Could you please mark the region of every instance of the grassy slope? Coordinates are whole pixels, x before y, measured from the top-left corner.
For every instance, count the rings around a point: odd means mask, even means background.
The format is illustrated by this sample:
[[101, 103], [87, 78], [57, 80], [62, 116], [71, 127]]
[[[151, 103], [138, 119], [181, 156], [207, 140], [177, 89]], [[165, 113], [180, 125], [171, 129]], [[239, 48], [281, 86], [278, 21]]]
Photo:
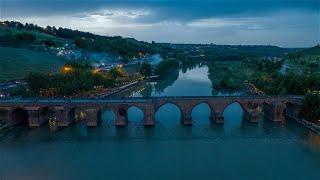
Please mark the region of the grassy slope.
[[57, 43], [61, 43], [68, 42], [72, 41], [72, 40], [60, 38], [56, 37], [52, 35], [41, 32], [40, 32], [33, 30], [19, 30], [15, 28], [12, 28], [6, 29], [2, 27], [0, 27], [0, 36], [8, 33], [12, 33], [14, 35], [18, 33], [22, 33], [24, 32], [34, 34], [32, 35], [36, 36], [36, 43], [40, 43], [45, 40], [51, 40]]
[[[320, 64], [320, 47], [319, 45], [311, 48], [309, 48], [298, 52], [296, 52], [301, 54], [301, 57], [296, 58], [288, 59], [285, 60], [285, 64], [289, 67], [288, 72], [294, 72], [292, 73], [302, 72], [304, 73], [309, 72], [313, 72], [320, 73], [320, 68], [316, 67], [314, 67], [314, 64]], [[312, 65], [308, 64], [310, 63], [313, 62], [313, 64]]]
[[63, 59], [47, 53], [18, 48], [14, 48], [0, 47], [0, 81], [5, 81], [14, 79], [23, 78], [27, 74], [31, 72], [56, 72], [59, 68], [64, 63]]

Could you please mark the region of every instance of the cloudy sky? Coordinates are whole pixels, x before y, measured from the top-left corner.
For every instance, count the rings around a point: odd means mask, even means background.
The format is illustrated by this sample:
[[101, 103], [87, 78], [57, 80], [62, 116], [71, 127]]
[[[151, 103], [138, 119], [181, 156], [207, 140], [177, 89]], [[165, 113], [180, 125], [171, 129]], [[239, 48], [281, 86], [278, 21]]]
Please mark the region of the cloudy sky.
[[183, 43], [204, 43], [227, 44], [241, 44], [246, 45], [250, 44], [272, 45], [276, 45], [284, 47], [309, 47], [320, 43], [320, 0], [143, 0], [77, 0], [0, 0], [1, 5], [0, 14], [0, 20], [14, 20], [23, 22], [34, 23], [43, 26], [50, 25], [58, 27], [64, 27], [86, 31], [104, 35], [119, 35], [127, 37], [133, 37], [139, 40], [147, 41]]

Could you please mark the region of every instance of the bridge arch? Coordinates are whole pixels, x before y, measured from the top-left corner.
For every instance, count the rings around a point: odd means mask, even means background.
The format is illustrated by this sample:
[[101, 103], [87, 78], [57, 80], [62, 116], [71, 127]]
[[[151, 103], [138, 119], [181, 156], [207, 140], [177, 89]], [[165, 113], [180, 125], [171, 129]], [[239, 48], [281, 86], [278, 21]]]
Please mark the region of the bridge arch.
[[72, 123], [73, 122], [76, 120], [76, 108], [74, 107], [69, 110], [67, 115], [68, 121]]
[[158, 110], [164, 106], [170, 104], [168, 105], [173, 105], [177, 107], [178, 109], [179, 107], [179, 109], [182, 113], [182, 109], [179, 104], [173, 101], [164, 101], [166, 102], [161, 102], [158, 104], [157, 105], [155, 109], [155, 112], [159, 111]]
[[44, 106], [46, 107], [42, 107], [40, 110], [40, 115], [39, 113], [41, 120], [41, 122], [48, 123], [49, 121], [49, 119], [54, 118], [55, 118], [56, 114], [54, 110], [53, 110], [48, 106]]
[[[183, 116], [183, 112], [180, 106], [177, 104], [173, 102], [166, 102], [155, 108], [155, 112], [154, 116], [155, 121], [162, 122], [169, 125], [175, 124], [177, 122], [181, 123]], [[174, 119], [176, 120], [173, 120]]]
[[127, 110], [127, 117], [129, 122], [138, 123], [139, 123], [143, 122], [145, 117], [145, 113], [143, 109], [143, 108], [140, 107], [135, 105], [130, 106]]
[[230, 107], [232, 105], [236, 104], [240, 106], [243, 113], [244, 112], [247, 110], [247, 102], [242, 102], [238, 100], [234, 100], [229, 102], [228, 102], [221, 108], [223, 113], [224, 113], [226, 109]]
[[113, 108], [114, 107], [109, 106], [105, 106], [101, 108], [100, 108], [97, 115], [98, 119], [100, 120], [102, 124], [114, 125], [116, 120], [117, 112], [118, 111]]
[[284, 101], [282, 102], [283, 108], [283, 112], [282, 112], [284, 117], [287, 118], [285, 117], [289, 117], [289, 119], [294, 117], [296, 118], [301, 116], [297, 106], [294, 102], [287, 100], [288, 101]]
[[201, 123], [205, 123], [205, 121], [206, 121], [210, 122], [210, 118], [213, 114], [213, 109], [210, 104], [206, 101], [203, 101], [199, 102], [193, 106], [190, 113], [190, 117], [192, 118], [192, 121], [199, 121]]
[[12, 110], [11, 115], [11, 121], [14, 125], [19, 124], [24, 124], [29, 125], [29, 116], [28, 111], [23, 108], [19, 107]]
[[222, 115], [223, 113], [224, 122], [226, 126], [224, 127], [237, 127], [241, 126], [242, 121], [243, 123], [244, 115], [246, 110], [244, 106], [241, 102], [237, 101], [232, 101], [227, 104], [223, 108]]
[[128, 114], [127, 109], [127, 108], [120, 107], [117, 111], [118, 115], [125, 117], [127, 117], [127, 112]]

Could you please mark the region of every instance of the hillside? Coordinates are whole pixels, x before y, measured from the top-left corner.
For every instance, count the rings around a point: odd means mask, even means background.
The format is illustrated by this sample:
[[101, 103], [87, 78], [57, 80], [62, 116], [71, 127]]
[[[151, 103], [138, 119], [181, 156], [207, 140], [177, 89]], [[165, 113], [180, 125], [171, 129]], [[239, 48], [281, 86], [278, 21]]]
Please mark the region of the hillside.
[[5, 81], [22, 78], [27, 74], [31, 72], [55, 72], [63, 65], [64, 61], [63, 59], [45, 52], [34, 51], [26, 49], [18, 48], [4, 47], [0, 47], [0, 81]]
[[285, 61], [284, 65], [286, 68], [288, 72], [296, 73], [298, 74], [315, 72], [316, 73], [320, 73], [320, 47], [319, 45], [314, 47], [295, 52], [294, 53], [290, 53], [285, 57]]
[[[59, 27], [59, 28], [49, 26], [45, 27], [41, 27], [33, 24], [24, 24], [13, 21], [4, 21], [0, 23], [0, 36], [3, 35], [14, 34], [17, 32], [25, 32], [30, 33], [36, 36], [36, 41], [31, 44], [42, 44], [43, 40], [51, 40], [58, 44], [64, 41], [74, 42], [77, 48], [92, 52], [103, 52], [110, 53], [121, 56], [124, 60], [128, 61], [132, 58], [147, 54], [159, 54], [164, 58], [182, 58], [186, 59], [194, 57], [204, 57], [205, 54], [206, 59], [214, 59], [218, 57], [225, 57], [229, 60], [229, 56], [278, 56], [276, 57], [282, 56], [286, 53], [294, 51], [295, 49], [282, 48], [274, 46], [263, 45], [261, 46], [257, 45], [247, 46], [220, 45], [210, 44], [179, 44], [147, 42], [139, 41], [133, 38], [126, 38], [119, 36], [102, 36], [91, 33]], [[4, 32], [1, 32], [1, 27]]]

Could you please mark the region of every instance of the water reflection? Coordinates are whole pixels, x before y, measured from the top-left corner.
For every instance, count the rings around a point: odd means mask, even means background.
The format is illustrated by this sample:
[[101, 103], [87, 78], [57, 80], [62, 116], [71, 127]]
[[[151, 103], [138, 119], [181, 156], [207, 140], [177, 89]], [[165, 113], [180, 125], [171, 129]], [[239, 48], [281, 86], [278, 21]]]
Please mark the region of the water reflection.
[[162, 96], [209, 96], [214, 95], [218, 96], [239, 95], [243, 95], [243, 92], [240, 92], [232, 90], [219, 90], [212, 88], [212, 83], [208, 76], [208, 68], [205, 64], [196, 65], [189, 67], [183, 67], [178, 71], [173, 71], [169, 73], [164, 77], [156, 82], [150, 82], [142, 86], [136, 88], [132, 91], [118, 94], [116, 97], [120, 97], [124, 96], [129, 97], [139, 97]]
[[132, 108], [131, 106], [128, 110], [128, 121], [133, 124], [143, 124], [144, 114], [140, 108], [132, 106]]
[[320, 151], [320, 138], [319, 134], [317, 134], [313, 132], [310, 131], [307, 136], [308, 142], [311, 146], [312, 148], [318, 151]]
[[243, 118], [243, 110], [240, 104], [236, 102], [226, 107], [223, 113], [224, 117], [224, 121], [225, 127], [228, 131], [229, 130], [240, 128], [242, 124], [241, 125]]
[[176, 105], [169, 103], [162, 105], [157, 111], [155, 115], [156, 121], [156, 122], [162, 126], [167, 127], [174, 127], [181, 124], [181, 120], [182, 116], [181, 115], [181, 111]]
[[100, 118], [102, 125], [106, 124], [109, 125], [113, 125], [115, 122], [115, 113], [110, 109], [106, 108], [106, 109], [101, 110], [100, 115], [101, 117]]
[[211, 113], [211, 109], [207, 103], [201, 103], [193, 108], [191, 115], [192, 117], [194, 127], [195, 126], [208, 126], [212, 123], [210, 121], [212, 120], [210, 119]]

